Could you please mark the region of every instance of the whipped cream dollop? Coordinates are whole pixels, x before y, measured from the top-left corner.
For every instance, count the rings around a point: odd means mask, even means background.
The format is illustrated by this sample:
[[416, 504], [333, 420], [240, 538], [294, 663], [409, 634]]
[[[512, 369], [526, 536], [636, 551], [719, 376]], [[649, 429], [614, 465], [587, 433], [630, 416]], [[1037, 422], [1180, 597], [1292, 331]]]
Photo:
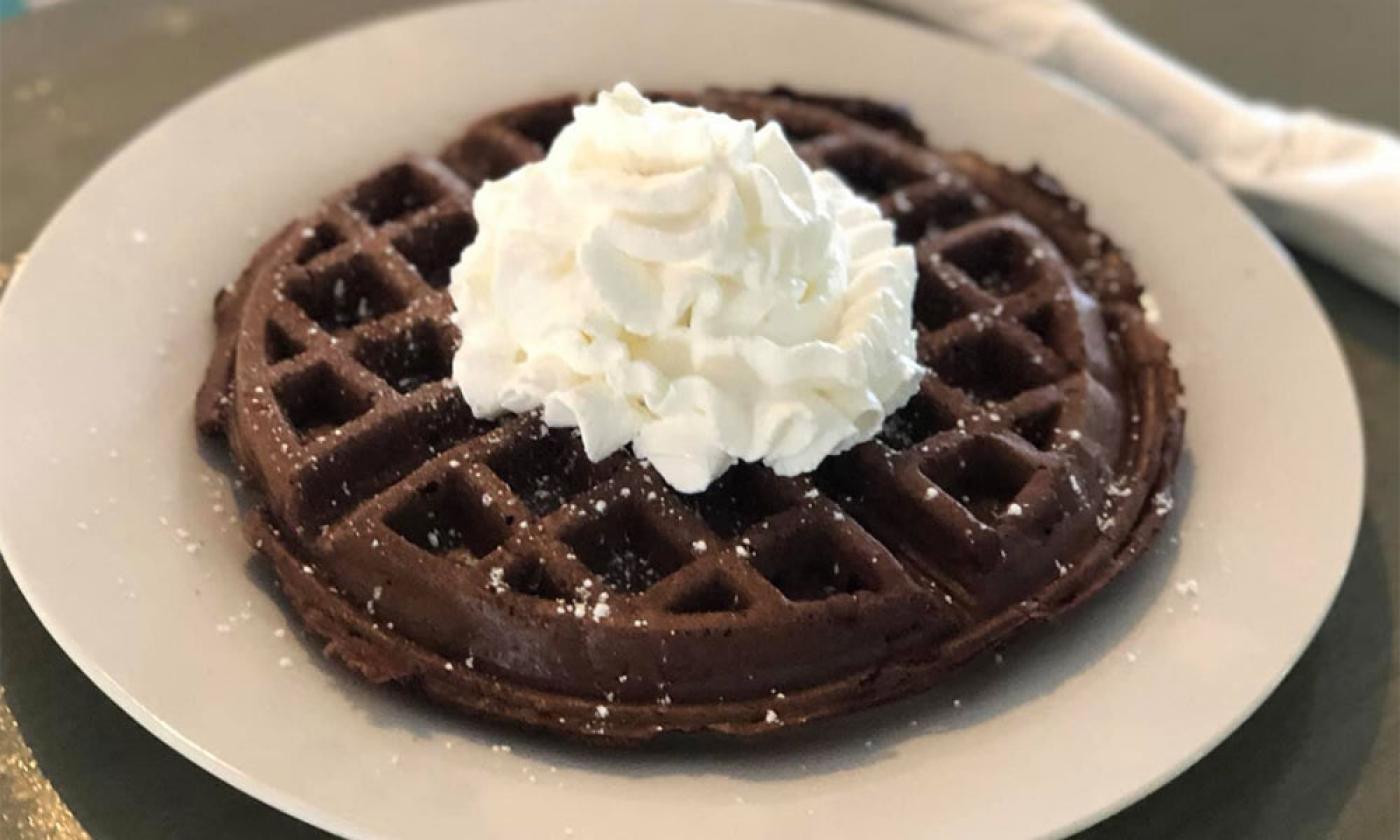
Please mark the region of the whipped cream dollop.
[[579, 429], [588, 458], [599, 460], [628, 444], [680, 492], [700, 492], [736, 461], [761, 461], [782, 476], [811, 471], [827, 456], [869, 439], [916, 392], [922, 371], [916, 360], [911, 310], [916, 274], [913, 249], [895, 244], [892, 224], [830, 171], [813, 171], [797, 157], [778, 124], [762, 126], [692, 107], [650, 101], [625, 82], [574, 111], [574, 121], [559, 134], [547, 156], [479, 189], [473, 201], [479, 232], [452, 273], [450, 290], [462, 339], [452, 372], [474, 414], [485, 417], [542, 408], [545, 424]]

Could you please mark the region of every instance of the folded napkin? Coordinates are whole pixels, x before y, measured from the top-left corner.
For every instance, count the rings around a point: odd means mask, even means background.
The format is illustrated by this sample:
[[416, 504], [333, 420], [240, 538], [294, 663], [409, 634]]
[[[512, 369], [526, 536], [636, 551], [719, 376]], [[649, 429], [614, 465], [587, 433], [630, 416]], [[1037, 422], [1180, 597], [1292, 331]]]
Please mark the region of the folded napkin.
[[1235, 191], [1271, 229], [1287, 241], [1336, 266], [1393, 301], [1400, 302], [1400, 142], [1390, 133], [1311, 111], [1293, 111], [1243, 99], [1134, 38], [1081, 0], [863, 0], [864, 4], [894, 10], [976, 40], [1080, 82], [1155, 129]]

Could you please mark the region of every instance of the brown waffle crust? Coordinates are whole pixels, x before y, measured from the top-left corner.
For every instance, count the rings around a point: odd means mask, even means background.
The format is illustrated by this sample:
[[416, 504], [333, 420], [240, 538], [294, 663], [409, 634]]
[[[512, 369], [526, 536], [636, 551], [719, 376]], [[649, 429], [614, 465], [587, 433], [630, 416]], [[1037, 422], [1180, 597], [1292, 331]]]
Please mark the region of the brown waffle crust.
[[655, 95], [782, 126], [806, 161], [835, 171], [894, 219], [899, 239], [916, 245], [920, 276], [914, 304], [920, 359], [930, 369], [916, 397], [888, 420], [877, 439], [829, 460], [811, 475], [785, 479], [758, 465], [737, 465], [701, 495], [683, 496], [627, 452], [592, 464], [572, 431], [545, 428], [536, 415], [477, 420], [448, 378], [457, 335], [450, 322], [449, 271], [475, 232], [473, 188], [541, 157], [579, 100], [565, 96], [512, 108], [477, 121], [437, 157], [404, 157], [330, 199], [271, 238], [216, 304], [217, 346], [196, 405], [199, 430], [227, 439], [237, 464], [261, 495], [245, 529], [255, 549], [270, 559], [291, 606], [330, 654], [370, 681], [401, 683], [464, 712], [608, 742], [633, 742], [668, 731], [769, 732], [915, 693], [1025, 626], [1057, 616], [1096, 592], [1145, 549], [1166, 517], [1183, 424], [1179, 381], [1165, 345], [1145, 323], [1135, 271], [1109, 239], [1086, 224], [1085, 208], [1041, 170], [1012, 171], [972, 153], [937, 150], [901, 111], [879, 103], [775, 89], [764, 93], [723, 90]]

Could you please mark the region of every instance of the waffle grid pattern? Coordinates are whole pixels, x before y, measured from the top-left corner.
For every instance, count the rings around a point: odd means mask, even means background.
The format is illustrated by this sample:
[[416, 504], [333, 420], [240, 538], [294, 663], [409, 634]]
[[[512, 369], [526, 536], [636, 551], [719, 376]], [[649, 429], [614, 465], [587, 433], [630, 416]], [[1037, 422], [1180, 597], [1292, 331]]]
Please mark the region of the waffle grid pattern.
[[[273, 530], [332, 592], [361, 607], [373, 628], [397, 632], [442, 656], [547, 691], [643, 702], [690, 691], [692, 701], [777, 692], [786, 680], [818, 682], [869, 666], [903, 645], [933, 659], [940, 645], [1069, 573], [1087, 543], [1105, 535], [1125, 539], [1151, 487], [1124, 488], [1140, 415], [1123, 416], [1116, 394], [1126, 388], [1111, 357], [1125, 352], [1058, 245], [1020, 214], [1005, 209], [944, 155], [794, 98], [715, 92], [671, 97], [746, 117], [781, 121], [810, 165], [832, 168], [894, 220], [899, 239], [915, 245], [920, 275], [915, 304], [920, 359], [930, 370], [914, 400], [888, 420], [877, 439], [829, 461], [814, 475], [783, 479], [756, 465], [739, 465], [702, 495], [676, 495], [650, 468], [623, 454], [590, 464], [573, 432], [546, 428], [532, 415], [487, 422], [473, 418], [448, 378], [454, 341], [446, 287], [450, 266], [476, 232], [470, 204], [474, 186], [542, 156], [576, 100], [563, 98], [507, 111], [476, 124], [438, 158], [407, 157], [327, 202], [315, 216], [286, 229], [256, 274], [270, 285], [271, 295], [243, 285], [231, 391], [220, 398], [220, 416], [242, 464], [264, 489]], [[697, 641], [819, 622], [871, 623], [877, 643], [854, 631], [835, 635], [831, 665], [797, 678], [752, 662], [747, 687], [665, 672], [636, 674], [636, 663], [597, 661], [580, 685], [560, 675], [571, 668], [514, 663], [505, 648], [451, 632], [452, 619], [427, 616], [415, 627], [410, 600], [394, 603], [401, 577], [456, 589], [456, 599], [487, 601], [550, 640], [569, 627], [612, 628], [612, 639], [677, 633]], [[884, 611], [904, 624], [874, 621]]]

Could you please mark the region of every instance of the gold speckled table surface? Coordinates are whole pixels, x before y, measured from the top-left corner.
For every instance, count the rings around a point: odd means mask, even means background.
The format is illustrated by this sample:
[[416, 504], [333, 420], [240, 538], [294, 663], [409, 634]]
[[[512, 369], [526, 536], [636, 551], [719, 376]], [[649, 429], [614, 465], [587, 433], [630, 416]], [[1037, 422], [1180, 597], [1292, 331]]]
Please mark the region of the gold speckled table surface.
[[[1323, 266], [1300, 257], [1300, 265], [1337, 331], [1359, 394], [1368, 456], [1366, 506], [1352, 563], [1336, 605], [1302, 659], [1275, 693], [1239, 730], [1193, 768], [1152, 796], [1080, 836], [1080, 840], [1116, 838], [1359, 838], [1400, 838], [1400, 641], [1396, 621], [1400, 593], [1400, 311]], [[374, 15], [423, 3], [374, 0], [75, 0], [0, 22], [0, 291], [25, 248], [57, 205], [116, 147], [170, 107], [250, 61]], [[59, 652], [0, 566], [0, 838], [289, 838], [326, 836], [256, 802], [195, 767], [124, 716]], [[1400, 4], [1393, 0], [1100, 0], [1102, 5], [1145, 36], [1250, 94], [1293, 104], [1318, 106], [1394, 128], [1400, 127]]]

